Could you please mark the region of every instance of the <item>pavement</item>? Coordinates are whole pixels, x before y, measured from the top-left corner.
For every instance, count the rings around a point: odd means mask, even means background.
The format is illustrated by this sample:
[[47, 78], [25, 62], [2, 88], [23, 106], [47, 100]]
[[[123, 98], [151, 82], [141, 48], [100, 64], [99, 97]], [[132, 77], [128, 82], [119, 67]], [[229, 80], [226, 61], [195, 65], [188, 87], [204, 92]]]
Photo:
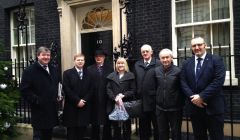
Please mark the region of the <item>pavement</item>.
[[[20, 135], [16, 137], [11, 139], [12, 140], [32, 140], [32, 129], [31, 125], [21, 124], [19, 124], [15, 127], [17, 127], [17, 131], [21, 134]], [[66, 133], [64, 129], [58, 129], [56, 130], [56, 129], [53, 131], [58, 131], [57, 133], [58, 133], [60, 134], [56, 134], [56, 132], [54, 132], [55, 134], [55, 135], [52, 140], [66, 140], [66, 138], [64, 138], [65, 134]], [[131, 140], [137, 140], [137, 136], [134, 134], [133, 133]], [[136, 130], [131, 131], [134, 133], [135, 131]]]

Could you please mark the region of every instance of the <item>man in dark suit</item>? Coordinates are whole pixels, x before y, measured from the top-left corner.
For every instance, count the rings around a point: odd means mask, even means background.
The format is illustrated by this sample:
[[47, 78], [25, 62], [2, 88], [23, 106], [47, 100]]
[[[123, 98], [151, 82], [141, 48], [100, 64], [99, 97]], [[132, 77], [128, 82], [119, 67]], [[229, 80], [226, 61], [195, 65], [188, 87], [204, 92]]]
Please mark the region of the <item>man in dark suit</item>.
[[[108, 98], [106, 88], [107, 81], [106, 77], [112, 72], [113, 72], [113, 66], [110, 65], [105, 62], [106, 53], [102, 50], [101, 51], [100, 49], [95, 51], [95, 61], [96, 63], [88, 67], [88, 71], [90, 78], [92, 82], [91, 85], [91, 89], [93, 93], [92, 99], [91, 102], [92, 102], [91, 109], [91, 114], [92, 134], [92, 139], [95, 140], [111, 140], [111, 127], [110, 123], [106, 109], [107, 101]], [[101, 130], [100, 132], [101, 125], [103, 125], [103, 134], [100, 134]]]
[[151, 126], [153, 126], [154, 134], [154, 140], [158, 140], [158, 133], [157, 122], [155, 113], [156, 105], [156, 83], [157, 85], [155, 78], [155, 67], [156, 67], [160, 65], [160, 61], [152, 56], [153, 52], [151, 45], [146, 44], [141, 47], [141, 54], [143, 58], [135, 63], [135, 70], [137, 89], [137, 96], [142, 100], [143, 106], [142, 104], [143, 113], [140, 117], [139, 120], [139, 124], [140, 140], [149, 140], [151, 135]]
[[20, 90], [24, 99], [28, 101], [31, 107], [31, 112], [33, 132], [33, 140], [51, 140], [53, 127], [58, 124], [57, 107], [58, 86], [59, 80], [59, 75], [57, 71], [53, 66], [49, 65], [50, 58], [51, 54], [49, 49], [45, 47], [39, 47], [37, 51], [37, 55], [38, 61], [24, 70], [20, 86]]
[[206, 50], [207, 45], [202, 37], [197, 37], [192, 39], [191, 44], [192, 52], [195, 54], [183, 64], [181, 75], [181, 84], [183, 92], [187, 97], [189, 105], [189, 111], [191, 119], [193, 130], [195, 140], [208, 140], [208, 132], [211, 140], [223, 140], [224, 138], [223, 130], [224, 124], [224, 106], [225, 102], [224, 100], [224, 96], [222, 92], [222, 88], [225, 78], [225, 68], [223, 62], [220, 57], [207, 53]]
[[67, 128], [67, 140], [82, 140], [86, 131], [87, 125], [89, 125], [90, 121], [90, 99], [92, 94], [90, 88], [90, 81], [87, 73], [87, 69], [84, 67], [85, 61], [85, 56], [82, 54], [76, 54], [74, 57], [74, 62], [75, 66], [72, 68], [65, 71], [64, 70], [63, 77], [63, 90], [65, 94], [65, 101], [63, 113], [63, 123]]

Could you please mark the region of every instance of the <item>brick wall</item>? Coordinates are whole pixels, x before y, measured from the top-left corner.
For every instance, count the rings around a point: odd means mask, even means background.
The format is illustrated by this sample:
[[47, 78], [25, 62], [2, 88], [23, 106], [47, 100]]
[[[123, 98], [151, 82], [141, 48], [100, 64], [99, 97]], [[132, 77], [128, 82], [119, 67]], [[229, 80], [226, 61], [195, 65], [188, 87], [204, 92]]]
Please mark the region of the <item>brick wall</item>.
[[231, 117], [230, 113], [232, 113], [232, 118], [233, 120], [237, 120], [239, 123], [240, 117], [240, 100], [239, 91], [240, 91], [239, 87], [224, 87], [224, 90], [226, 102], [226, 113], [225, 117], [228, 121], [229, 119], [230, 121]]
[[134, 56], [139, 59], [140, 54], [140, 50], [139, 50], [142, 45], [146, 43], [150, 44], [153, 48], [155, 57], [156, 56], [158, 56], [159, 50], [162, 48], [171, 48], [171, 1], [161, 0], [139, 0], [135, 1], [131, 1], [130, 9], [132, 10], [132, 14], [129, 14], [128, 19], [128, 29], [132, 34], [135, 52]]
[[57, 4], [56, 0], [35, 0], [35, 11], [36, 29], [35, 27], [36, 33], [36, 42], [37, 46], [41, 46], [43, 45], [48, 46], [50, 45], [52, 41], [56, 41], [60, 46], [60, 28], [59, 17], [57, 9]]
[[[6, 18], [4, 11], [4, 10], [0, 5], [0, 46], [3, 47], [7, 48], [8, 51], [9, 49], [9, 47], [6, 47], [6, 43], [8, 41], [4, 38], [7, 36], [8, 36], [6, 32], [6, 27], [5, 20], [6, 22], [5, 16]], [[1, 54], [0, 55], [0, 60], [4, 59], [6, 56], [3, 54], [5, 53]]]
[[[240, 83], [240, 13], [240, 1], [234, 0], [233, 1], [233, 7], [234, 25], [234, 44], [235, 66], [235, 70], [236, 78], [239, 78], [238, 83]], [[234, 90], [231, 86], [228, 92], [226, 95], [227, 95], [228, 107], [230, 110], [230, 98], [232, 95], [232, 103], [233, 101], [232, 108], [233, 114], [237, 114], [238, 115], [233, 115], [233, 119], [235, 119], [235, 116], [238, 116], [237, 119], [240, 120], [240, 106], [239, 108], [240, 102], [240, 98], [239, 94], [240, 88], [240, 84], [236, 87], [235, 88]]]
[[240, 2], [235, 0], [233, 1], [234, 15], [233, 13], [234, 17], [234, 41], [235, 55], [239, 55], [235, 58], [235, 65], [236, 75], [239, 79], [240, 77], [240, 11], [239, 13], [240, 9]]
[[10, 59], [10, 28], [10, 22], [9, 18], [10, 16], [10, 12], [9, 12], [11, 8], [16, 6], [17, 0], [8, 1], [4, 0], [0, 0], [0, 40], [2, 44], [2, 45], [5, 49], [4, 48], [4, 53], [0, 54], [0, 58], [1, 60]]

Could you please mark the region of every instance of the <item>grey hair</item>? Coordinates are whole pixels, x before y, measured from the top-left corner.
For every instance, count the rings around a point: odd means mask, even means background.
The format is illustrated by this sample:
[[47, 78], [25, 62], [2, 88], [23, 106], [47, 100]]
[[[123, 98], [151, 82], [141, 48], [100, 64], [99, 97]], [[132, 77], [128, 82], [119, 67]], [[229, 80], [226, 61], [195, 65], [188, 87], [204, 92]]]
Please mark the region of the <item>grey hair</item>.
[[40, 53], [45, 52], [50, 52], [51, 53], [50, 49], [44, 46], [40, 46], [37, 50], [37, 56], [41, 55], [40, 54]]
[[142, 49], [142, 48], [146, 48], [150, 51], [153, 51], [151, 46], [149, 44], [145, 44], [141, 46], [141, 51]]
[[159, 58], [160, 58], [162, 54], [168, 54], [172, 57], [173, 57], [173, 53], [170, 49], [166, 48], [164, 49], [162, 49], [159, 53]]

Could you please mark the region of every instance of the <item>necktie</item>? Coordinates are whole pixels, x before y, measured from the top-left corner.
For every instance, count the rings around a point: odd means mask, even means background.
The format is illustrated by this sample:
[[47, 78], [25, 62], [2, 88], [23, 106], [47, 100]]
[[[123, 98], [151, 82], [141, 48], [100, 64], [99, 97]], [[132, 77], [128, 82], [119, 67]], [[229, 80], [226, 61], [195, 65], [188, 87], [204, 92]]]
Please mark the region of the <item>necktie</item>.
[[143, 63], [145, 64], [145, 67], [147, 67], [149, 63], [147, 61]]
[[79, 75], [79, 77], [82, 81], [83, 75], [83, 73], [81, 69], [78, 73]]
[[49, 74], [49, 70], [47, 65], [43, 65], [43, 67]]
[[200, 72], [201, 68], [201, 62], [202, 58], [197, 58], [197, 62], [196, 73], [196, 79], [200, 78], [199, 77]]
[[102, 75], [102, 66], [98, 66], [97, 68], [99, 75]]

